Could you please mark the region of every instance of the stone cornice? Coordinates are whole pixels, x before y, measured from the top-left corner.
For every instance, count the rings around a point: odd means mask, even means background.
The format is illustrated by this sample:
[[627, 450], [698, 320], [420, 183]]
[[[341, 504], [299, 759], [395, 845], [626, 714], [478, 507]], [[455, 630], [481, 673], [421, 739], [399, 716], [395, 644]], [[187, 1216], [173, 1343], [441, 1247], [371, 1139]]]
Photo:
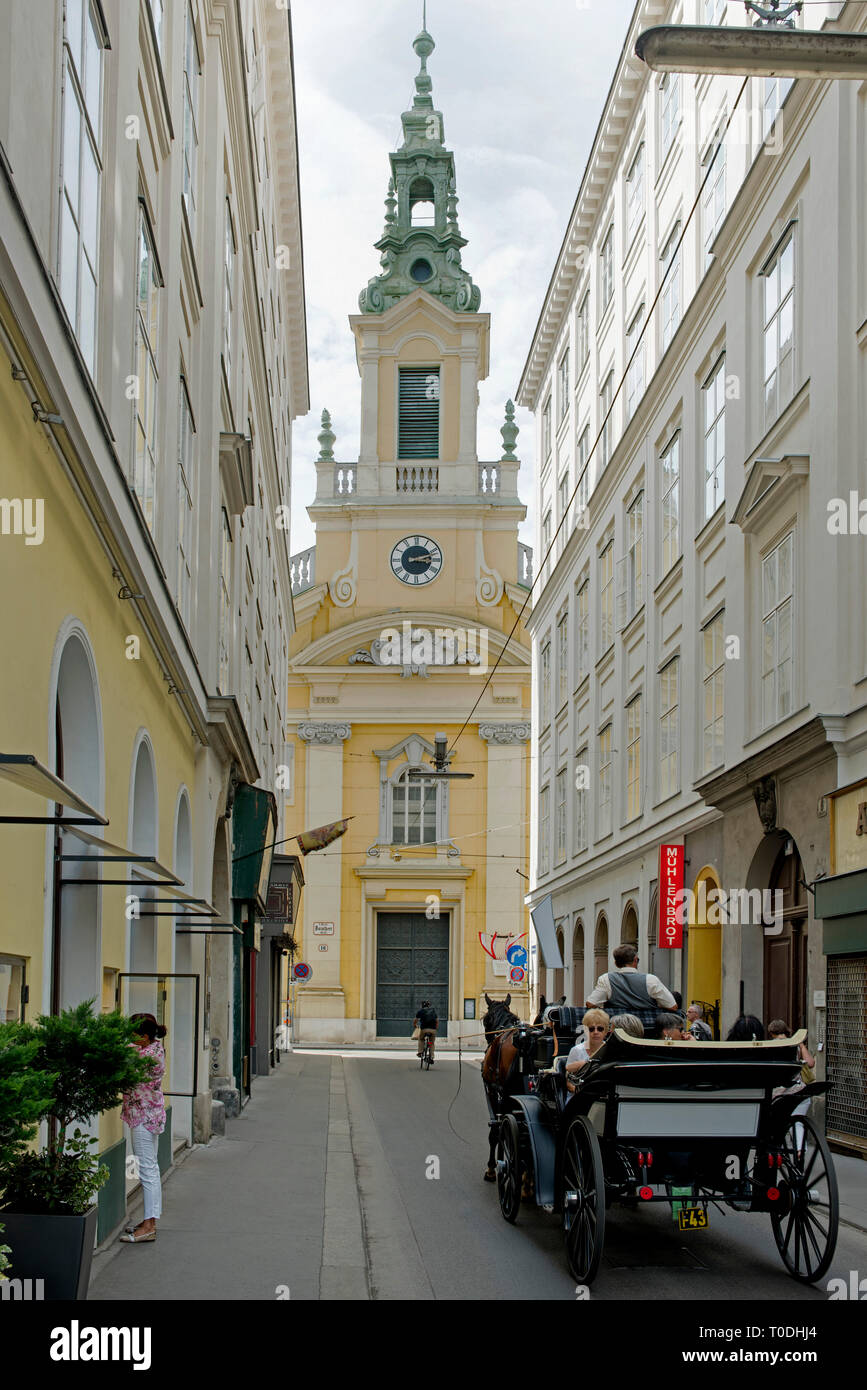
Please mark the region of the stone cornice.
[[297, 736], [304, 742], [325, 745], [331, 745], [342, 742], [351, 737], [352, 727], [350, 723], [344, 722], [336, 723], [306, 720], [298, 725]]
[[479, 737], [490, 745], [511, 745], [518, 744], [528, 741], [531, 735], [531, 721], [503, 723], [492, 721], [479, 722], [478, 729]]
[[237, 701], [234, 697], [210, 696], [207, 701], [207, 716], [210, 745], [222, 752], [225, 761], [237, 763], [241, 769], [243, 780], [254, 786], [261, 776]]
[[790, 734], [752, 755], [720, 774], [715, 774], [693, 784], [695, 790], [707, 804], [725, 812], [741, 802], [749, 802], [753, 796], [753, 785], [762, 778], [783, 773], [796, 764], [801, 769], [805, 766], [815, 765], [835, 756], [822, 717], [814, 717]]

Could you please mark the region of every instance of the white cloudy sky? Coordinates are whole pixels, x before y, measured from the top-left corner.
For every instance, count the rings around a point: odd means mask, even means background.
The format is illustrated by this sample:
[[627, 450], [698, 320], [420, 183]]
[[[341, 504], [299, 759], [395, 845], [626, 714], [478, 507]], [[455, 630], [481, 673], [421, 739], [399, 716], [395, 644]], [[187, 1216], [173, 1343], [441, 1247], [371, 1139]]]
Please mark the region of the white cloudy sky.
[[[461, 259], [482, 291], [481, 309], [492, 314], [491, 370], [480, 391], [479, 454], [482, 459], [500, 458], [504, 404], [514, 394], [634, 5], [629, 0], [428, 0], [427, 25], [438, 47], [429, 61], [435, 106], [443, 112], [446, 144], [455, 152], [461, 232], [469, 241]], [[380, 269], [374, 243], [382, 233], [390, 154], [401, 142], [400, 113], [410, 107], [418, 61], [410, 45], [421, 27], [422, 0], [292, 0], [294, 33], [312, 409], [294, 428], [293, 554], [314, 543], [306, 508], [313, 501], [321, 410], [330, 409], [339, 461], [357, 459], [360, 403], [359, 381], [348, 315], [357, 311], [357, 294]], [[531, 416], [519, 409], [522, 499], [531, 507], [533, 458]], [[532, 509], [521, 533], [532, 544]]]

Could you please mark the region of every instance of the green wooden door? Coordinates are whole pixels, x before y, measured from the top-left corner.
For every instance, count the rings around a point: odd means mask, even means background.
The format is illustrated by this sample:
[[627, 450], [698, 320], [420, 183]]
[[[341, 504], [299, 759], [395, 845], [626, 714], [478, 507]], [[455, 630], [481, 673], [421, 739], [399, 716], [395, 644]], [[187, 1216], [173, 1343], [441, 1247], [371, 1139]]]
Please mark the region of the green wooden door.
[[439, 1014], [438, 1035], [445, 1036], [449, 1011], [448, 975], [449, 971], [449, 919], [447, 915], [437, 920], [428, 920], [424, 913], [377, 913], [377, 972], [376, 1015], [378, 1036], [410, 1038], [413, 1019], [423, 999], [428, 999]]

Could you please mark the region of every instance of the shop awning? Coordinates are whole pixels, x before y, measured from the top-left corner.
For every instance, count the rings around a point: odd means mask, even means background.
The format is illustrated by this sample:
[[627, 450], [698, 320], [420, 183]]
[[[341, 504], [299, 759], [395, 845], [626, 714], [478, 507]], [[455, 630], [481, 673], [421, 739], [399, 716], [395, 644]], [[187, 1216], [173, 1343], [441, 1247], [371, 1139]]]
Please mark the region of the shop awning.
[[861, 954], [867, 951], [867, 868], [814, 880], [816, 917], [823, 919], [823, 955]]
[[93, 854], [60, 853], [61, 861], [95, 863], [125, 863], [134, 866], [140, 877], [133, 879], [61, 879], [62, 884], [76, 884], [84, 882], [101, 885], [133, 886], [154, 886], [171, 893], [173, 898], [177, 896], [172, 890], [172, 886], [183, 891], [183, 881], [158, 862], [155, 856], [139, 854], [125, 847], [115, 845], [77, 826], [65, 825], [63, 831], [99, 853]]
[[78, 795], [58, 777], [41, 764], [35, 756], [28, 754], [0, 754], [0, 777], [21, 789], [80, 813], [83, 818], [75, 821], [55, 816], [0, 816], [0, 823], [15, 824], [76, 824], [107, 825], [108, 821]]

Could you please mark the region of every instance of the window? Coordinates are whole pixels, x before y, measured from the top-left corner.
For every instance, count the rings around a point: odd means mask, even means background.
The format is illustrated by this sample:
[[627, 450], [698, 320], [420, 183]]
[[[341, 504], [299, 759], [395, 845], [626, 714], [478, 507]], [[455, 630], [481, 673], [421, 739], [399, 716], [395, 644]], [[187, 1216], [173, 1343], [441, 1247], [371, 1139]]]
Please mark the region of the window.
[[589, 788], [587, 784], [588, 776], [588, 749], [586, 745], [577, 755], [576, 766], [576, 808], [575, 831], [575, 852], [579, 853], [587, 849], [588, 842], [588, 830]]
[[793, 84], [793, 78], [769, 77], [763, 77], [762, 107], [762, 139], [766, 140], [770, 133], [781, 107]]
[[234, 301], [234, 277], [236, 246], [230, 202], [228, 196], [225, 201], [224, 226], [224, 292], [223, 315], [223, 360], [227, 384], [231, 396], [232, 386], [233, 309]]
[[660, 81], [660, 136], [661, 158], [664, 159], [674, 141], [680, 121], [680, 81], [679, 74], [665, 73]]
[[704, 711], [703, 722], [703, 769], [706, 773], [724, 762], [724, 616], [722, 612], [703, 628]]
[[93, 4], [79, 1], [65, 5], [62, 91], [63, 129], [58, 277], [61, 297], [89, 372], [94, 376], [96, 359], [99, 235], [102, 161], [101, 157], [104, 37]]
[[644, 500], [643, 491], [638, 493], [627, 511], [627, 549], [625, 564], [626, 621], [630, 620], [641, 606], [644, 600], [643, 591], [643, 520]]
[[664, 667], [659, 676], [660, 687], [659, 704], [659, 796], [662, 801], [679, 791], [679, 659], [675, 658]]
[[552, 445], [551, 412], [551, 400], [550, 397], [543, 408], [542, 423], [542, 458], [544, 462], [550, 456]]
[[161, 280], [144, 203], [139, 201], [138, 235], [135, 364], [136, 383], [134, 469], [132, 483], [149, 528], [153, 531], [155, 498], [157, 433], [159, 291]]
[[704, 0], [704, 18], [703, 22], [706, 26], [717, 25], [722, 25], [725, 23], [728, 0]]
[[793, 706], [793, 559], [794, 537], [791, 531], [762, 561], [762, 724], [764, 729], [789, 715]]
[[552, 529], [552, 521], [550, 509], [545, 515], [543, 519], [542, 530], [542, 562], [544, 563], [551, 545]]
[[641, 814], [641, 794], [640, 789], [641, 767], [641, 725], [642, 699], [639, 694], [626, 706], [627, 765], [626, 763], [626, 821], [634, 819]]
[[614, 569], [613, 565], [614, 553], [613, 538], [599, 555], [600, 617], [600, 654], [604, 653], [612, 643], [614, 638]]
[[577, 609], [576, 642], [576, 678], [579, 683], [589, 673], [590, 631], [590, 586], [589, 579], [585, 579], [576, 589]]
[[661, 459], [661, 477], [660, 492], [661, 500], [662, 576], [668, 572], [680, 556], [679, 497], [679, 486], [680, 478], [679, 455], [680, 435], [676, 434], [663, 453]]
[[555, 843], [555, 863], [559, 865], [566, 861], [567, 778], [567, 772], [565, 768], [559, 771], [556, 778], [556, 820]]
[[440, 382], [440, 367], [398, 368], [399, 405], [398, 410], [398, 458], [403, 459], [435, 459], [439, 458]]
[[599, 787], [598, 810], [599, 814], [597, 838], [601, 838], [611, 833], [612, 825], [612, 807], [611, 800], [612, 794], [611, 771], [611, 725], [610, 723], [598, 734], [598, 783]]
[[564, 703], [568, 696], [568, 609], [564, 609], [558, 620], [557, 629], [558, 688], [558, 707]]
[[764, 331], [764, 397], [766, 426], [773, 422], [793, 394], [794, 371], [794, 233], [791, 229], [780, 246], [761, 273], [764, 279], [763, 317]]
[[162, 54], [164, 46], [164, 20], [165, 0], [148, 0], [150, 10], [154, 28], [154, 32], [158, 51]]
[[604, 313], [613, 296], [614, 290], [614, 229], [613, 224], [608, 231], [603, 244], [601, 254], [600, 312], [600, 316]]
[[723, 355], [713, 369], [703, 388], [704, 443], [705, 505], [704, 513], [706, 521], [713, 515], [724, 499], [725, 473], [725, 358]]
[[644, 143], [639, 146], [628, 173], [626, 183], [627, 223], [627, 243], [631, 244], [644, 212], [645, 193], [644, 184]]
[[600, 470], [604, 471], [608, 464], [611, 455], [613, 380], [613, 371], [608, 374], [600, 394], [600, 416], [601, 428], [600, 451]]
[[568, 348], [560, 361], [558, 372], [558, 420], [562, 421], [568, 413], [569, 405], [570, 380], [569, 363], [569, 353]]
[[681, 225], [678, 221], [661, 255], [661, 272], [663, 279], [662, 310], [662, 347], [664, 352], [675, 333], [680, 321], [681, 305], [681, 254], [680, 245]]
[[187, 0], [185, 19], [185, 33], [183, 89], [183, 195], [191, 234], [195, 244], [195, 225], [197, 202], [197, 170], [199, 135], [199, 92], [201, 69], [191, 2]]
[[435, 843], [437, 839], [437, 791], [438, 783], [408, 768], [392, 785], [392, 826], [391, 843], [398, 845], [414, 845]]
[[232, 566], [232, 532], [228, 514], [224, 508], [221, 513], [222, 520], [221, 529], [220, 598], [219, 663], [219, 688], [222, 695], [229, 695], [231, 647], [231, 602], [230, 598]]
[[[589, 474], [588, 463], [590, 428], [588, 424], [583, 431], [578, 442], [577, 457], [578, 484], [576, 494], [576, 526], [584, 516], [589, 501]], [[586, 526], [586, 519], [581, 523]]]
[[541, 790], [540, 799], [539, 840], [538, 851], [538, 865], [540, 875], [547, 873], [549, 866], [550, 842], [550, 787], [546, 786]]
[[540, 722], [543, 727], [550, 723], [551, 715], [551, 644], [550, 637], [546, 637], [541, 649], [540, 697], [541, 705], [541, 718]]
[[0, 958], [0, 1024], [21, 1022], [25, 1021], [26, 981], [26, 961], [22, 958], [3, 954]]
[[[567, 470], [560, 480], [558, 491], [558, 519], [561, 520], [565, 517], [568, 510], [570, 497], [569, 486], [569, 475]], [[560, 540], [561, 546], [565, 544], [569, 534], [568, 523], [562, 527], [560, 534]]]
[[644, 322], [644, 307], [642, 303], [627, 330], [626, 343], [627, 374], [626, 379], [626, 419], [631, 419], [644, 392], [645, 380], [645, 340], [642, 334]]
[[576, 339], [577, 363], [577, 370], [579, 375], [589, 359], [589, 292], [586, 292], [578, 311]]
[[178, 561], [176, 599], [177, 606], [185, 623], [189, 628], [191, 583], [192, 576], [193, 514], [195, 490], [194, 475], [194, 424], [185, 380], [182, 376], [180, 383], [178, 460]]
[[712, 247], [726, 214], [726, 149], [722, 139], [716, 137], [703, 164], [702, 173], [703, 184], [702, 195], [702, 234], [706, 269], [712, 258]]

